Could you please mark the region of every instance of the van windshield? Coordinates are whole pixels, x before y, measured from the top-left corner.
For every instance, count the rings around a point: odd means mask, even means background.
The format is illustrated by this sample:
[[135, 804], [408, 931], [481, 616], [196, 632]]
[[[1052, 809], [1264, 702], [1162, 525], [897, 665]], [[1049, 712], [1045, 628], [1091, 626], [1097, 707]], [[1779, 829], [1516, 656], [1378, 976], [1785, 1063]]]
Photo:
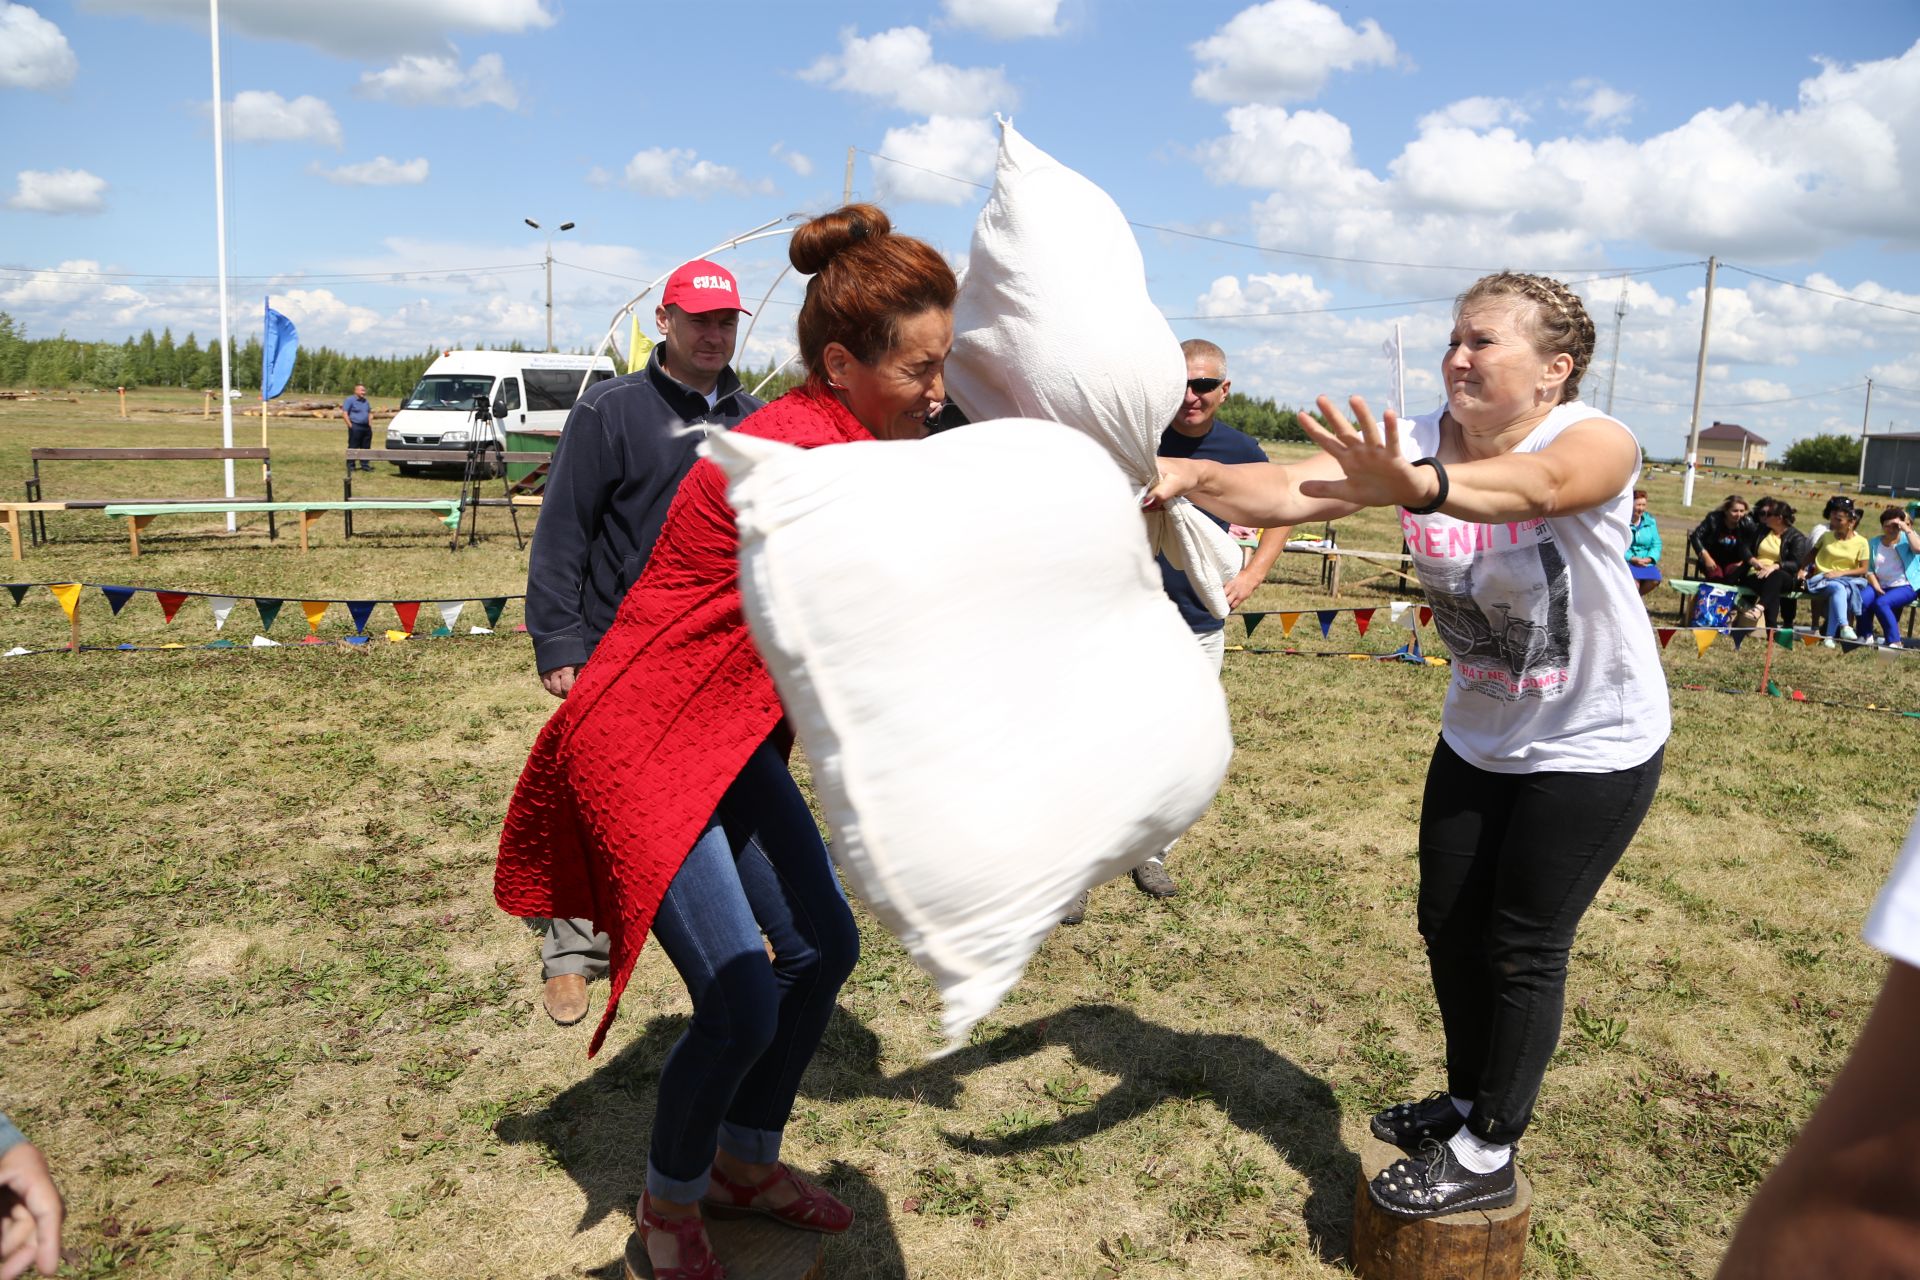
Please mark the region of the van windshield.
[[437, 410], [471, 413], [477, 400], [490, 395], [494, 380], [491, 376], [463, 375], [443, 375], [424, 376], [403, 406], [408, 410]]

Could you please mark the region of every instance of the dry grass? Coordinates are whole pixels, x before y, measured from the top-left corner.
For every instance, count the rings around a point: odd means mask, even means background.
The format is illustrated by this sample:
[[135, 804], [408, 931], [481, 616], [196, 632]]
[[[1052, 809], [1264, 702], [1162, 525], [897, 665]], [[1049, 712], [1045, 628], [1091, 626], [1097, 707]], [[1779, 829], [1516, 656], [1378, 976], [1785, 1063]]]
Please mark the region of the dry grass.
[[[2, 1105], [48, 1152], [71, 1198], [74, 1275], [614, 1275], [641, 1171], [657, 1069], [687, 1010], [673, 971], [649, 950], [603, 1058], [583, 1059], [588, 1026], [556, 1031], [539, 1012], [534, 938], [490, 904], [491, 847], [510, 786], [550, 702], [535, 684], [524, 636], [394, 646], [32, 657], [0, 662], [0, 728], [15, 746], [0, 823]], [[830, 1246], [830, 1274], [858, 1277], [1322, 1277], [1340, 1274], [1360, 1135], [1369, 1108], [1438, 1085], [1438, 1027], [1412, 922], [1414, 814], [1446, 674], [1435, 667], [1231, 653], [1226, 667], [1239, 750], [1221, 797], [1174, 857], [1183, 896], [1152, 904], [1123, 882], [1098, 890], [1086, 925], [1056, 933], [1008, 1002], [963, 1052], [938, 1061], [933, 995], [897, 946], [863, 919], [866, 951], [803, 1090], [789, 1151], [861, 1210], [854, 1235]], [[1896, 761], [1910, 757], [1915, 720], [1866, 710], [1869, 700], [1920, 710], [1920, 679], [1909, 669], [1819, 650], [1779, 656], [1777, 678], [1844, 707], [1721, 693], [1756, 684], [1760, 655], [1720, 644], [1700, 658], [1683, 636], [1667, 653], [1678, 727], [1654, 811], [1577, 943], [1567, 1033], [1523, 1153], [1537, 1188], [1531, 1273], [1614, 1278], [1709, 1274], [1741, 1205], [1843, 1057], [1882, 971], [1856, 929], [1911, 813]], [[77, 513], [25, 565], [31, 577], [323, 596], [516, 592], [525, 560], [502, 535], [456, 555], [413, 526], [314, 550], [164, 532], [135, 566], [105, 519]], [[44, 408], [0, 407], [0, 470], [35, 443], [188, 436], [182, 424], [74, 429]], [[332, 493], [334, 428], [276, 428], [277, 490]], [[204, 610], [165, 627], [148, 599], [113, 620], [92, 596], [90, 639], [213, 638]], [[61, 641], [65, 623], [45, 594], [1, 615], [3, 644]], [[1254, 607], [1313, 607], [1316, 564], [1294, 556]], [[1297, 646], [1386, 650], [1405, 638], [1382, 627], [1357, 643], [1345, 620], [1326, 642], [1304, 622]], [[1390, 545], [1391, 521], [1342, 531], [1352, 546]]]

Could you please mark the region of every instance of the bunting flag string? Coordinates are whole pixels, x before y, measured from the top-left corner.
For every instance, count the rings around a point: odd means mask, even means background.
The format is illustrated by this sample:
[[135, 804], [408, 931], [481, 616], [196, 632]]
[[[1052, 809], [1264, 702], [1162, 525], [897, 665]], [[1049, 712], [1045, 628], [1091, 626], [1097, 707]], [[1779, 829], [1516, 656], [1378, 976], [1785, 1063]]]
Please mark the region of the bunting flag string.
[[[396, 615], [399, 619], [405, 632], [411, 634], [414, 630], [421, 602], [415, 601], [395, 601], [393, 605]], [[389, 632], [389, 639], [393, 635]]]
[[1248, 612], [1241, 615], [1245, 629], [1246, 637], [1251, 638], [1258, 625], [1269, 615], [1263, 612]]
[[1280, 615], [1283, 637], [1290, 637], [1301, 616], [1301, 612], [1282, 612]]
[[263, 598], [255, 598], [254, 602], [259, 613], [262, 631], [266, 632], [271, 630], [285, 602], [279, 599]]
[[156, 591], [155, 594], [162, 609], [165, 622], [171, 623], [187, 596], [183, 593], [175, 591]]
[[317, 634], [319, 625], [332, 602], [321, 600], [302, 600], [300, 604], [307, 621], [310, 633]]
[[1321, 633], [1324, 639], [1329, 636], [1332, 623], [1339, 611], [1331, 609], [1315, 610]]
[[60, 605], [69, 622], [75, 621], [76, 611], [83, 586], [79, 583], [66, 583], [62, 584], [50, 584], [48, 588]]
[[1374, 608], [1356, 608], [1353, 612], [1356, 626], [1360, 635], [1365, 635], [1376, 611]]
[[356, 634], [364, 633], [376, 602], [371, 600], [349, 601], [347, 607], [353, 623], [353, 628]]
[[102, 585], [99, 589], [109, 602], [112, 614], [116, 617], [129, 600], [135, 595], [135, 589], [128, 587]]
[[233, 597], [215, 596], [209, 598], [209, 603], [215, 618], [216, 631], [222, 631], [230, 613], [237, 606], [238, 600]]

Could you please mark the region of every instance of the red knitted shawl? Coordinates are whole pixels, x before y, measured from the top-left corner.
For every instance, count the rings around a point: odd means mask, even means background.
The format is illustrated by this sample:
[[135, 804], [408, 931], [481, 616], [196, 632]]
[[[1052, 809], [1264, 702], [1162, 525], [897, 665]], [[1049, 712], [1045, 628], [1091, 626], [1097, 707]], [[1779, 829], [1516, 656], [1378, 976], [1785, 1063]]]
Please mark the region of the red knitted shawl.
[[[783, 716], [774, 684], [748, 633], [738, 582], [738, 535], [723, 472], [704, 458], [691, 469], [678, 491], [648, 563], [574, 687], [543, 729], [525, 766], [506, 817], [496, 865], [495, 898], [502, 910], [519, 917], [588, 917], [610, 936], [611, 986], [606, 1008], [589, 1046], [589, 1057], [599, 1050], [665, 890], [751, 753], [772, 733]], [[804, 385], [747, 417], [738, 432], [808, 448], [872, 438], [844, 406], [823, 390]]]

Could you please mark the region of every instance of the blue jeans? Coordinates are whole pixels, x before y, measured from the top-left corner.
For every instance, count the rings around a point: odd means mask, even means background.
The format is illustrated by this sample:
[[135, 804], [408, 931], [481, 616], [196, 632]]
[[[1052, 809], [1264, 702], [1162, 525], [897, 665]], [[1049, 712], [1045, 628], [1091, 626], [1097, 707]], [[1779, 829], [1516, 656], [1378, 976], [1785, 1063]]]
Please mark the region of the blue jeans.
[[1891, 646], [1903, 643], [1898, 621], [1899, 612], [1916, 601], [1916, 590], [1911, 584], [1900, 584], [1873, 598], [1870, 617], [1878, 621], [1885, 642]]
[[[1817, 599], [1824, 600], [1826, 611], [1824, 635], [1831, 638], [1837, 634], [1841, 626], [1851, 626], [1854, 614], [1855, 590], [1862, 591], [1861, 608], [1862, 613], [1872, 604], [1874, 593], [1864, 579], [1823, 576], [1817, 581], [1809, 580], [1808, 591]], [[1857, 580], [1858, 588], [1853, 585]]]
[[[858, 931], [812, 817], [778, 750], [764, 743], [749, 759], [671, 882], [654, 919], [652, 933], [681, 976], [693, 1001], [692, 1020], [661, 1068], [646, 1187], [654, 1198], [686, 1203], [704, 1196], [717, 1144], [745, 1162], [775, 1161], [802, 1075], [824, 1034], [839, 991], [858, 958]], [[769, 962], [762, 935], [775, 951]]]

